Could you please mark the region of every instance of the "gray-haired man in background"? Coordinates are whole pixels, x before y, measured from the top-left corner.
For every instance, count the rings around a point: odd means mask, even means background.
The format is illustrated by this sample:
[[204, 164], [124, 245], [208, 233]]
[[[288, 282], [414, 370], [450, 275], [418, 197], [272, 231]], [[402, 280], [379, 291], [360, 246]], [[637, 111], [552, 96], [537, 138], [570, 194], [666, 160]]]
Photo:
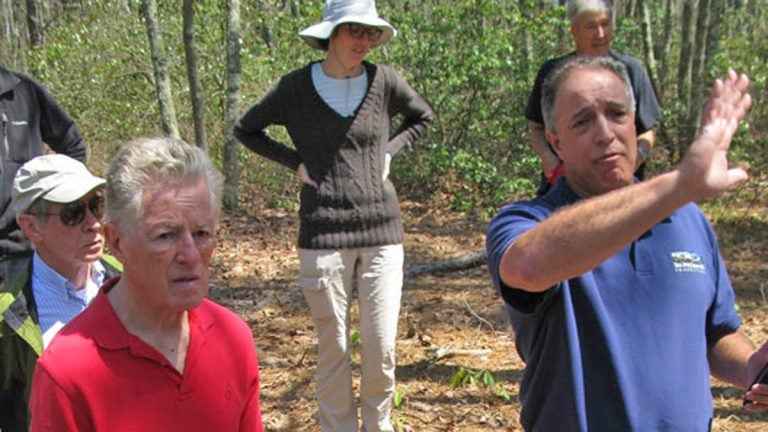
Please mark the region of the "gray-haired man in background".
[[570, 0], [567, 4], [567, 14], [571, 24], [570, 30], [575, 42], [575, 51], [560, 57], [551, 59], [542, 64], [538, 72], [526, 106], [525, 116], [529, 121], [531, 147], [541, 160], [543, 177], [539, 190], [539, 194], [546, 192], [562, 174], [562, 162], [545, 138], [544, 118], [541, 105], [542, 87], [545, 80], [558, 64], [575, 56], [598, 56], [609, 57], [620, 62], [626, 67], [632, 86], [635, 102], [634, 112], [637, 137], [637, 156], [635, 164], [635, 175], [642, 180], [644, 173], [644, 164], [655, 142], [654, 126], [661, 116], [660, 107], [648, 76], [642, 65], [637, 59], [611, 50], [612, 33], [615, 21], [615, 14], [610, 0]]

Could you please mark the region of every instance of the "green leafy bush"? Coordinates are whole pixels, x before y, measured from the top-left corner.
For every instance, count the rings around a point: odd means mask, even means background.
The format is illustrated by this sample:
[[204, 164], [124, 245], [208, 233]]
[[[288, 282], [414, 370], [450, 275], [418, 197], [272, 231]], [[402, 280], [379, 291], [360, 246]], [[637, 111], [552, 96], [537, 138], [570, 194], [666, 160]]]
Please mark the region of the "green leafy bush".
[[[429, 101], [437, 115], [428, 136], [395, 159], [392, 176], [403, 199], [438, 200], [451, 208], [488, 216], [502, 203], [532, 195], [538, 183], [539, 161], [530, 149], [527, 124], [523, 114], [532, 82], [541, 62], [574, 49], [563, 7], [541, 7], [538, 1], [501, 2], [493, 0], [468, 0], [419, 2], [380, 0], [377, 8], [400, 32], [389, 44], [371, 52], [369, 60], [394, 66]], [[161, 133], [146, 34], [135, 0], [88, 0], [64, 9], [46, 29], [46, 42], [41, 48], [26, 50], [30, 74], [47, 85], [76, 120], [89, 145], [92, 167], [98, 172], [122, 142], [138, 136]], [[242, 110], [260, 98], [280, 76], [324, 55], [302, 44], [297, 31], [320, 19], [323, 0], [294, 1], [268, 0], [260, 2], [242, 2]], [[768, 44], [754, 42], [768, 37], [766, 8], [752, 7], [724, 14], [718, 54], [705, 75], [708, 82], [731, 66], [752, 76], [753, 111], [733, 144], [732, 160], [756, 173], [766, 169]], [[197, 4], [197, 44], [199, 52], [199, 71], [205, 98], [205, 118], [210, 152], [218, 163], [221, 159], [225, 89], [224, 0], [200, 0]], [[192, 142], [193, 130], [182, 40], [180, 2], [160, 2], [160, 17], [181, 136]], [[241, 149], [241, 184], [254, 190], [266, 205], [292, 211], [296, 209], [298, 184], [293, 173], [283, 167]], [[679, 157], [674, 143], [683, 106], [672, 96], [662, 101], [664, 116], [659, 128], [659, 149], [651, 164], [652, 171], [669, 169]], [[615, 32], [613, 49], [643, 58], [640, 24], [637, 18], [619, 15]], [[660, 76], [669, 95], [675, 94], [679, 35], [672, 32], [672, 49], [668, 54], [669, 72]], [[654, 24], [661, 24], [663, 10], [661, 1], [650, 1]], [[663, 42], [664, 25], [653, 25], [653, 37], [657, 44]], [[280, 127], [269, 132], [286, 143], [289, 139]]]

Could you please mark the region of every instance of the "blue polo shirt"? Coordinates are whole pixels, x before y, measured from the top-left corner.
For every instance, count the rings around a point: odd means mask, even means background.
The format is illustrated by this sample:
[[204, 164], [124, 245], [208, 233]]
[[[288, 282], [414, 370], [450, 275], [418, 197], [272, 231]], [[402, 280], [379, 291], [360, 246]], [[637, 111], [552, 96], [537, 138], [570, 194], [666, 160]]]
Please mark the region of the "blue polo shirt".
[[544, 293], [529, 293], [500, 283], [498, 267], [502, 254], [516, 238], [548, 217], [558, 208], [577, 202], [579, 198], [562, 179], [549, 193], [530, 202], [520, 202], [504, 207], [489, 225], [486, 243], [491, 276], [506, 304], [515, 334], [517, 351], [526, 364], [521, 383], [521, 422], [526, 430], [560, 431], [704, 431], [710, 428], [713, 414], [707, 349], [723, 336], [736, 331], [741, 323], [734, 309], [734, 293], [718, 250], [717, 239], [708, 221], [696, 205], [690, 204], [678, 210], [593, 270], [573, 279], [562, 281]]

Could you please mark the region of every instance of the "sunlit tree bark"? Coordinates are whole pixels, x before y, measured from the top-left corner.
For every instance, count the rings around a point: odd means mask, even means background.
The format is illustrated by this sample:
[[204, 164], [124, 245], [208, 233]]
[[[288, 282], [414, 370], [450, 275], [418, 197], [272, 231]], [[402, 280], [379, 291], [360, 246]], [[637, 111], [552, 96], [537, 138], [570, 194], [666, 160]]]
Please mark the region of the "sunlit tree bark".
[[155, 0], [142, 0], [140, 8], [146, 26], [152, 62], [154, 70], [155, 85], [160, 109], [161, 123], [164, 133], [168, 136], [176, 138], [180, 138], [172, 96], [170, 80], [167, 65], [167, 58], [165, 54], [163, 42], [160, 32], [159, 22], [157, 18], [157, 5]]
[[240, 45], [241, 33], [240, 0], [227, 0], [226, 10], [227, 20], [226, 41], [227, 63], [227, 82], [225, 114], [223, 169], [225, 178], [223, 198], [223, 206], [228, 209], [234, 209], [238, 207], [238, 192], [239, 170], [238, 157], [240, 149], [240, 145], [233, 134], [234, 125], [240, 113], [241, 70], [241, 54]]
[[650, 14], [647, 2], [647, 0], [638, 0], [638, 7], [640, 11], [640, 15], [643, 38], [644, 55], [647, 71], [651, 80], [652, 85], [656, 94], [659, 95], [659, 82], [657, 66], [653, 48], [652, 27]]
[[[667, 77], [670, 71], [669, 66], [670, 52], [672, 45], [672, 39], [671, 35], [672, 29], [672, 11], [675, 0], [664, 0], [663, 34], [662, 39], [659, 44], [657, 40], [656, 58], [659, 63], [658, 77]], [[657, 84], [657, 97], [661, 100], [666, 99], [667, 91], [667, 81], [661, 78]]]
[[680, 53], [678, 69], [677, 92], [678, 101], [683, 108], [679, 114], [677, 155], [681, 155], [685, 153], [687, 137], [691, 135], [689, 131], [688, 116], [687, 108], [690, 104], [691, 73], [692, 65], [692, 52], [693, 48], [691, 39], [691, 35], [695, 32], [695, 24], [696, 16], [695, 12], [696, 0], [683, 0], [683, 8]]
[[697, 133], [699, 124], [699, 116], [703, 99], [703, 95], [708, 87], [705, 82], [705, 59], [709, 26], [710, 10], [711, 0], [699, 0], [696, 30], [694, 39], [693, 50], [694, 54], [691, 71], [690, 101], [688, 108], [687, 134], [684, 141], [686, 143], [690, 142]]
[[191, 102], [193, 110], [193, 119], [195, 134], [195, 144], [202, 149], [206, 149], [207, 145], [206, 140], [204, 114], [204, 103], [201, 84], [198, 73], [197, 60], [198, 62], [197, 49], [195, 39], [195, 0], [183, 0], [183, 34], [187, 71]]
[[27, 21], [30, 45], [33, 47], [38, 47], [42, 45], [44, 41], [43, 25], [42, 20], [42, 9], [39, 0], [26, 0], [27, 10]]

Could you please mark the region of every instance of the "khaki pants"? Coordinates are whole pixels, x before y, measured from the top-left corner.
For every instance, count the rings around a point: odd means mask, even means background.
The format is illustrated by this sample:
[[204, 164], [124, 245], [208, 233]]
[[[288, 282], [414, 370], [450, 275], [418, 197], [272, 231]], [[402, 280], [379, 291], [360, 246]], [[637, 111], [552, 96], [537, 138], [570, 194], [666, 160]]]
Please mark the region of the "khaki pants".
[[300, 286], [311, 310], [318, 338], [317, 395], [321, 428], [329, 432], [357, 432], [358, 428], [350, 360], [349, 322], [353, 280], [357, 285], [360, 314], [361, 368], [361, 406], [363, 430], [367, 432], [393, 431], [390, 415], [395, 385], [395, 344], [403, 278], [403, 246], [397, 245], [335, 250], [300, 250]]

